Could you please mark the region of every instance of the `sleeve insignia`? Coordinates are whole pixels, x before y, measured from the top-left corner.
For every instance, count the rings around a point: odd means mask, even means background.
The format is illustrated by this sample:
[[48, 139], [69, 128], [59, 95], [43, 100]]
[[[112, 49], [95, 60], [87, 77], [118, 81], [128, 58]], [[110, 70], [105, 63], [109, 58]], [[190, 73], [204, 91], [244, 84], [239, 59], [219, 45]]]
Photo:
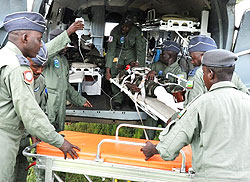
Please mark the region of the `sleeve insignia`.
[[54, 62], [54, 67], [56, 68], [60, 68], [60, 64], [58, 59], [55, 59]]
[[125, 41], [125, 37], [123, 36], [121, 37], [120, 38], [120, 42], [122, 45]]
[[188, 89], [193, 89], [194, 83], [194, 81], [189, 80], [188, 82], [187, 80], [186, 87]]
[[23, 74], [25, 83], [30, 84], [32, 83], [33, 79], [33, 75], [32, 71], [28, 70], [24, 71]]
[[109, 36], [108, 42], [112, 42], [113, 40], [113, 36]]

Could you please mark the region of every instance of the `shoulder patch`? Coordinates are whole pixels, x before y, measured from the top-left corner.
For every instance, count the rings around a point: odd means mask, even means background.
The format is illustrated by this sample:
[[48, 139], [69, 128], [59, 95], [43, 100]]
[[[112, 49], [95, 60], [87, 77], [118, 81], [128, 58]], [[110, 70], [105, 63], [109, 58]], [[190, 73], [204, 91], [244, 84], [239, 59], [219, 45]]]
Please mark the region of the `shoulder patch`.
[[58, 59], [55, 59], [54, 62], [54, 66], [55, 68], [59, 68], [60, 67], [60, 63]]
[[23, 72], [24, 80], [24, 82], [30, 85], [33, 81], [33, 75], [32, 71], [28, 70], [27, 70]]
[[108, 42], [112, 42], [113, 40], [113, 36], [109, 36]]
[[16, 55], [16, 56], [18, 59], [21, 66], [30, 66], [30, 63], [27, 58], [26, 58], [22, 55]]
[[193, 89], [194, 83], [194, 81], [190, 80], [188, 82], [187, 80], [186, 87], [188, 89]]
[[122, 45], [125, 41], [125, 37], [123, 36], [121, 37], [120, 38], [120, 42]]

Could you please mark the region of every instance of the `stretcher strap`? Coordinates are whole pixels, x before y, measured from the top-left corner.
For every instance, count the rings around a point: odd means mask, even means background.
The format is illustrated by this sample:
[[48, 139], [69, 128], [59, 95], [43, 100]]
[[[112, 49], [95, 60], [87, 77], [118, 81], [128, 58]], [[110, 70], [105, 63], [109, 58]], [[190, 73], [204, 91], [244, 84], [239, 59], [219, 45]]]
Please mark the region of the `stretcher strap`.
[[131, 77], [131, 83], [133, 83], [135, 78], [135, 74], [136, 73], [132, 72]]
[[141, 82], [138, 87], [142, 90], [141, 91], [142, 100], [145, 101], [146, 94], [145, 85], [146, 76], [143, 76], [142, 80], [141, 81]]

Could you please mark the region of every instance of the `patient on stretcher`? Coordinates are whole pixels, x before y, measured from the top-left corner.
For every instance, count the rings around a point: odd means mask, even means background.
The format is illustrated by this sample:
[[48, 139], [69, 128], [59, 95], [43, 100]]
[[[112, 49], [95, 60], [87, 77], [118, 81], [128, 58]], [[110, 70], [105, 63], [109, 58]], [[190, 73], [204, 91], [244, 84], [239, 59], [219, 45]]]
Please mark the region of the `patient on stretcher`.
[[[158, 61], [153, 63], [154, 64], [149, 65], [149, 68], [140, 68], [136, 67], [132, 68], [128, 65], [125, 70], [123, 70], [118, 76], [119, 83], [123, 85], [125, 84], [128, 88], [133, 94], [139, 92], [144, 99], [147, 96], [152, 97], [156, 97], [160, 101], [164, 103], [172, 108], [176, 111], [178, 111], [178, 108], [181, 107], [180, 104], [175, 104], [184, 101], [184, 95], [185, 89], [178, 81], [178, 77], [184, 78], [183, 81], [186, 77], [186, 72], [182, 70], [178, 62], [178, 55], [181, 51], [181, 48], [179, 44], [173, 41], [164, 41], [161, 47], [161, 57]], [[175, 77], [170, 77], [166, 78], [169, 74], [177, 76]]]
[[[177, 83], [177, 81], [175, 82], [170, 82], [170, 80], [159, 76], [155, 77], [155, 79], [154, 80], [148, 79], [148, 73], [151, 71], [150, 68], [142, 67], [135, 67], [131, 68], [130, 66], [127, 66], [125, 70], [121, 71], [117, 76], [118, 81], [119, 79], [119, 84], [126, 85], [128, 89], [133, 93], [131, 94], [140, 93], [142, 97], [146, 97], [147, 96], [151, 97], [155, 97], [160, 101], [164, 103], [169, 106], [176, 111], [179, 111], [179, 108], [182, 108], [182, 103], [184, 99], [185, 88]], [[177, 80], [177, 78], [174, 79]]]

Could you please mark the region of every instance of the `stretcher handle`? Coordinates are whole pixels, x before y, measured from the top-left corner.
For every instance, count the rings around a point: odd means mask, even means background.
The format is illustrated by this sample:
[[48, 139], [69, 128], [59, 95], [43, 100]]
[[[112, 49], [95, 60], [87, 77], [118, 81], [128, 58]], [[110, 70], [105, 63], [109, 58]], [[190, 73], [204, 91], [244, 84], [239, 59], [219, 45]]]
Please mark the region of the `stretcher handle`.
[[[153, 127], [139, 125], [127, 124], [120, 124], [116, 129], [116, 139], [118, 139], [119, 135], [119, 129], [122, 127], [129, 127], [134, 128], [147, 129], [156, 130], [163, 131], [164, 129], [165, 128]], [[182, 151], [184, 150], [180, 150], [180, 152], [182, 156], [182, 163], [181, 167], [180, 172], [185, 172], [186, 170], [186, 156], [184, 152]]]
[[145, 143], [141, 143], [126, 141], [119, 140], [109, 139], [104, 139], [100, 141], [97, 147], [96, 161], [99, 161], [100, 159], [100, 153], [101, 145], [104, 143], [114, 143], [123, 144], [132, 145], [139, 146], [143, 146], [147, 145]]
[[36, 158], [40, 155], [34, 154], [32, 154], [30, 153], [32, 149], [36, 147], [39, 142], [40, 144], [40, 141], [38, 141], [36, 142], [30, 146], [25, 147], [25, 148], [22, 152], [23, 155], [27, 157], [32, 157]]
[[181, 167], [180, 172], [186, 172], [186, 156], [183, 150], [180, 150], [180, 152], [182, 156], [182, 163]]
[[163, 128], [156, 127], [144, 126], [140, 125], [126, 124], [120, 124], [116, 129], [116, 136], [115, 134], [117, 140], [119, 136], [119, 129], [122, 127], [128, 127], [133, 128], [146, 129], [155, 130], [162, 131], [165, 129]]

